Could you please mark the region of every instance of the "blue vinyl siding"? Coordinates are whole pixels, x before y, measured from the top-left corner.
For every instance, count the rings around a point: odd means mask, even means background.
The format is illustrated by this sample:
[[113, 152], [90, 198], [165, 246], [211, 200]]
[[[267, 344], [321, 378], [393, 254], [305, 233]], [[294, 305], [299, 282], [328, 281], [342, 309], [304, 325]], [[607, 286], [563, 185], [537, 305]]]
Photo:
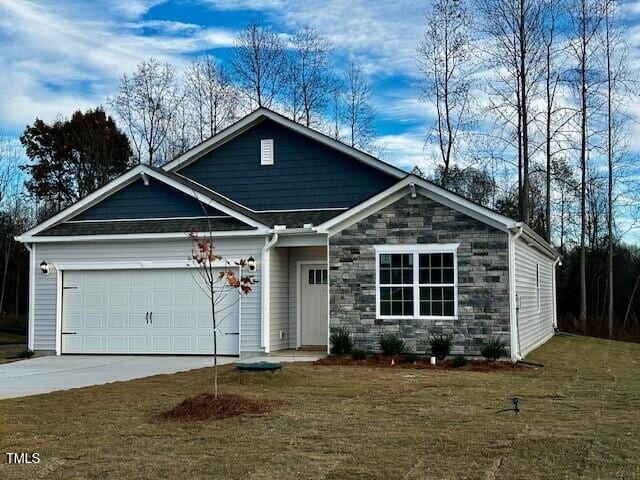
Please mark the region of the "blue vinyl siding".
[[[396, 178], [269, 120], [263, 121], [199, 159], [179, 170], [181, 174], [255, 210], [350, 207], [387, 188], [397, 182]], [[274, 140], [274, 166], [260, 166], [260, 140], [270, 138]]]
[[[154, 218], [183, 217], [195, 217], [205, 215], [202, 205], [194, 198], [155, 179], [149, 179], [149, 185], [145, 187], [144, 182], [140, 179], [125, 187], [88, 209], [75, 216], [72, 220], [98, 220], [121, 219]], [[208, 206], [204, 206], [209, 216], [224, 214]]]

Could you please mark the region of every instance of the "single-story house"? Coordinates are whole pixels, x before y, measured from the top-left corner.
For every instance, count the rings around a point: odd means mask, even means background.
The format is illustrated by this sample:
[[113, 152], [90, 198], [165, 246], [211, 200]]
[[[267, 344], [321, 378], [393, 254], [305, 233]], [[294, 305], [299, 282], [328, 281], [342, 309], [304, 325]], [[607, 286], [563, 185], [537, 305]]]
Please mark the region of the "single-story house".
[[17, 238], [30, 250], [30, 296], [28, 346], [37, 352], [63, 354], [212, 354], [212, 329], [207, 297], [194, 280], [189, 229], [212, 232], [217, 252], [230, 262], [249, 257], [257, 280], [253, 293], [227, 303], [219, 350], [220, 354], [246, 356], [302, 347], [328, 348], [331, 329], [343, 327], [351, 331], [356, 348], [376, 350], [381, 333], [394, 333], [402, 337], [412, 351], [428, 352], [430, 334], [452, 334], [454, 341], [453, 353], [476, 355], [487, 338], [500, 337], [507, 343], [512, 360], [521, 358], [553, 336], [556, 323], [555, 270], [559, 257], [549, 244], [524, 225], [262, 107], [160, 168], [139, 165]]

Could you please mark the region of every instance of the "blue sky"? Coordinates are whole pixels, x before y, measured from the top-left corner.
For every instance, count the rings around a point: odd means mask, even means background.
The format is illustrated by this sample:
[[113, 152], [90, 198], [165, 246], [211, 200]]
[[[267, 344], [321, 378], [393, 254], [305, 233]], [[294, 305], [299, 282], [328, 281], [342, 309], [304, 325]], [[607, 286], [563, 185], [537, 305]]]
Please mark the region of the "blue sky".
[[105, 99], [114, 92], [120, 74], [133, 71], [140, 60], [151, 57], [170, 62], [179, 68], [195, 56], [208, 53], [224, 61], [238, 31], [251, 19], [271, 25], [275, 30], [287, 34], [305, 25], [310, 25], [329, 38], [335, 47], [337, 66], [344, 66], [349, 59], [361, 63], [372, 80], [375, 106], [377, 110], [377, 134], [385, 159], [405, 168], [424, 161], [423, 145], [425, 132], [430, 123], [430, 107], [418, 101], [416, 84], [415, 46], [421, 38], [427, 1], [384, 2], [332, 0], [285, 1], [281, 0], [109, 0], [90, 2], [79, 0], [32, 1], [0, 0], [0, 63], [3, 67], [0, 79], [0, 135], [16, 136], [37, 116], [49, 121], [61, 114], [67, 117], [73, 110], [107, 103]]

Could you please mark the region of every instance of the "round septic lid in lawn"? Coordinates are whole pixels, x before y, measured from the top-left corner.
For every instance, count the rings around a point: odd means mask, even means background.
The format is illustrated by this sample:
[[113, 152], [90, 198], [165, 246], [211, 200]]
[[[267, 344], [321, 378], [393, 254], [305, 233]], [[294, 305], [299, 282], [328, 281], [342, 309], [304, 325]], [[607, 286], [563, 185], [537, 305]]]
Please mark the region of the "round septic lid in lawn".
[[261, 362], [245, 363], [241, 363], [236, 365], [236, 369], [244, 371], [276, 371], [281, 369], [282, 365], [278, 363], [274, 363], [270, 362], [260, 361]]

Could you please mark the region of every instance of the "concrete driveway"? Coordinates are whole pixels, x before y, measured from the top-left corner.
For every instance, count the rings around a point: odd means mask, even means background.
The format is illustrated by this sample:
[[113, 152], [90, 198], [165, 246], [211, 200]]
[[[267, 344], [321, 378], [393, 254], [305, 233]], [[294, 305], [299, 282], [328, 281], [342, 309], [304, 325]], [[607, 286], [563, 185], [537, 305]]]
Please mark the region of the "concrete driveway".
[[[168, 374], [212, 366], [213, 357], [189, 356], [97, 356], [73, 355], [75, 356], [46, 356], [0, 365], [0, 399], [13, 398], [69, 389], [146, 377], [161, 374]], [[238, 358], [230, 357], [219, 357], [219, 364], [233, 363]]]

